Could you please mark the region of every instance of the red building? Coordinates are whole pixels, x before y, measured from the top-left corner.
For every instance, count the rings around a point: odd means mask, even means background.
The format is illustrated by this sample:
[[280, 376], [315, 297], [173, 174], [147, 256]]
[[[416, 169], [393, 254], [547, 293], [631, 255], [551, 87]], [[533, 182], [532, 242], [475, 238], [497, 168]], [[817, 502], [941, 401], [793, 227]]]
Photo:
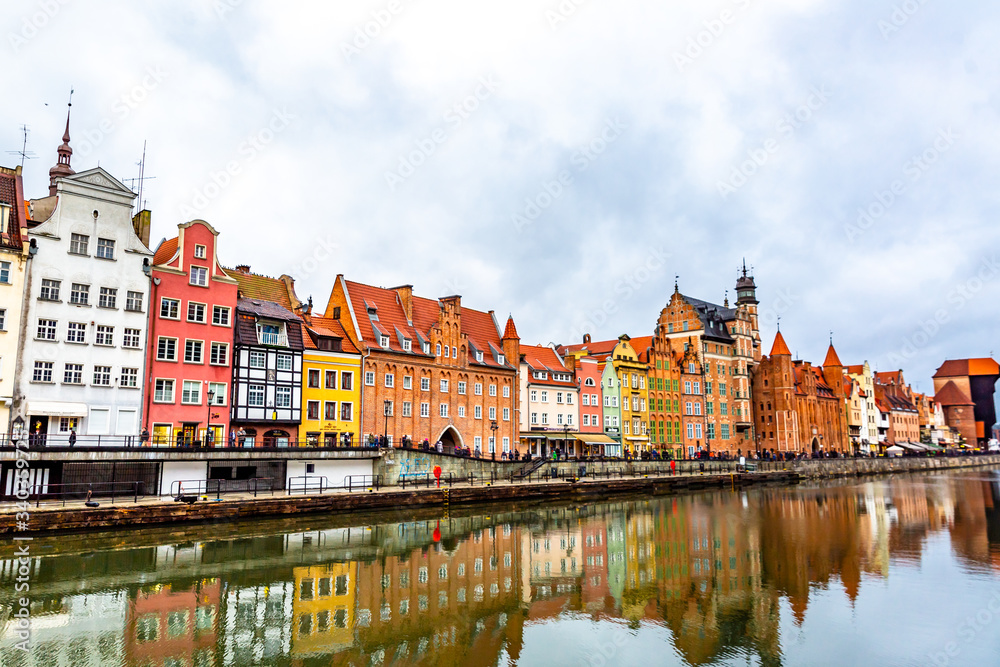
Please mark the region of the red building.
[[151, 312], [147, 350], [147, 369], [144, 425], [149, 431], [153, 444], [162, 445], [194, 442], [205, 438], [205, 426], [211, 423], [212, 443], [222, 445], [228, 435], [233, 325], [237, 295], [237, 282], [224, 271], [217, 257], [217, 231], [205, 221], [195, 220], [178, 226], [178, 237], [161, 242], [155, 253], [152, 267]]
[[603, 415], [601, 383], [602, 370], [597, 358], [587, 355], [568, 355], [564, 361], [575, 373], [576, 381], [580, 391], [580, 424], [579, 429], [581, 433], [604, 434], [602, 414]]

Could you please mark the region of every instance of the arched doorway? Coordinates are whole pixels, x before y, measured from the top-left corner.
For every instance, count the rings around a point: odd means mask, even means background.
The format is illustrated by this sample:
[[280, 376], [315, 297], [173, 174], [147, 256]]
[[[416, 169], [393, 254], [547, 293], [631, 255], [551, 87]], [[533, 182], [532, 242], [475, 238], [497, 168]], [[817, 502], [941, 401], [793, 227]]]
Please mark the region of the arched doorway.
[[278, 429], [266, 431], [263, 437], [263, 447], [287, 447], [289, 443], [289, 433], [286, 431]]
[[815, 453], [819, 451], [819, 443], [818, 438], [814, 436], [811, 447], [813, 453]]
[[[464, 447], [464, 442], [459, 431], [449, 424], [439, 436], [437, 440], [441, 440], [443, 447], [443, 451], [446, 453], [454, 453], [456, 447]], [[434, 444], [436, 445], [436, 440]]]

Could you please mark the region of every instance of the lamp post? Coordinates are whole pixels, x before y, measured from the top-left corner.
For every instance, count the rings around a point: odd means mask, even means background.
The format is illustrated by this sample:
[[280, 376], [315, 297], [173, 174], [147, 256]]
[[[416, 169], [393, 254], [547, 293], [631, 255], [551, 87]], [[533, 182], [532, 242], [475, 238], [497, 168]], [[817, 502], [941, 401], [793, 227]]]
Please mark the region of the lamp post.
[[388, 419], [391, 415], [392, 409], [392, 400], [384, 400], [384, 434], [383, 443], [388, 447], [387, 431]]
[[564, 424], [564, 454], [568, 453], [569, 448], [568, 443], [568, 436], [570, 428], [568, 424]]
[[212, 402], [215, 394], [210, 388], [207, 393], [207, 406], [206, 427], [205, 436], [203, 442], [205, 447], [209, 446], [211, 427], [210, 423]]
[[495, 459], [496, 441], [496, 432], [499, 428], [496, 420], [491, 420], [490, 428], [493, 434], [491, 442], [491, 454], [494, 454]]

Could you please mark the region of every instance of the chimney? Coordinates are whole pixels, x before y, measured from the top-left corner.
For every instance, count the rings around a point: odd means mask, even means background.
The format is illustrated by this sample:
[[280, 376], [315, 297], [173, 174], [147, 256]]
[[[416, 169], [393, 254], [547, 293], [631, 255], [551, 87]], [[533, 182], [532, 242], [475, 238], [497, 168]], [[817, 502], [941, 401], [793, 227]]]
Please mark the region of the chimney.
[[250, 271], [250, 266], [248, 265], [242, 264], [240, 265], [236, 265], [235, 269], [236, 271], [241, 273], [248, 274]]
[[393, 289], [396, 293], [407, 320], [407, 323], [412, 326], [413, 316], [413, 285], [402, 285], [391, 289]]
[[583, 344], [590, 344], [592, 339], [591, 338], [591, 334], [587, 333], [583, 335], [583, 341], [582, 339]]
[[151, 213], [147, 208], [138, 212], [132, 219], [133, 227], [136, 234], [145, 246], [149, 248], [149, 240], [151, 225]]

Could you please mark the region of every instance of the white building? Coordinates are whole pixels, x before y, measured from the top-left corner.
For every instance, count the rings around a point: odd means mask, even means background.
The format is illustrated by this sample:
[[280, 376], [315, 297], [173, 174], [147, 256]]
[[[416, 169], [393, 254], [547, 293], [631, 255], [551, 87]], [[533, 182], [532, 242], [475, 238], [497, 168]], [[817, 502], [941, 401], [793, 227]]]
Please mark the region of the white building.
[[[72, 428], [78, 435], [77, 444], [122, 444], [124, 437], [136, 437], [140, 430], [149, 284], [148, 272], [152, 254], [134, 227], [131, 209], [135, 194], [99, 167], [75, 175], [69, 167], [67, 132], [48, 197], [30, 202], [32, 221], [27, 234], [35, 251], [29, 263], [21, 331], [22, 353], [19, 358], [14, 413], [24, 419], [32, 441], [65, 445]], [[148, 228], [139, 223], [141, 233], [148, 238]]]
[[553, 449], [560, 449], [569, 455], [576, 455], [577, 437], [580, 429], [579, 389], [573, 372], [566, 367], [553, 349], [545, 346], [521, 346], [520, 383], [520, 416], [521, 440], [534, 456], [548, 456]]

